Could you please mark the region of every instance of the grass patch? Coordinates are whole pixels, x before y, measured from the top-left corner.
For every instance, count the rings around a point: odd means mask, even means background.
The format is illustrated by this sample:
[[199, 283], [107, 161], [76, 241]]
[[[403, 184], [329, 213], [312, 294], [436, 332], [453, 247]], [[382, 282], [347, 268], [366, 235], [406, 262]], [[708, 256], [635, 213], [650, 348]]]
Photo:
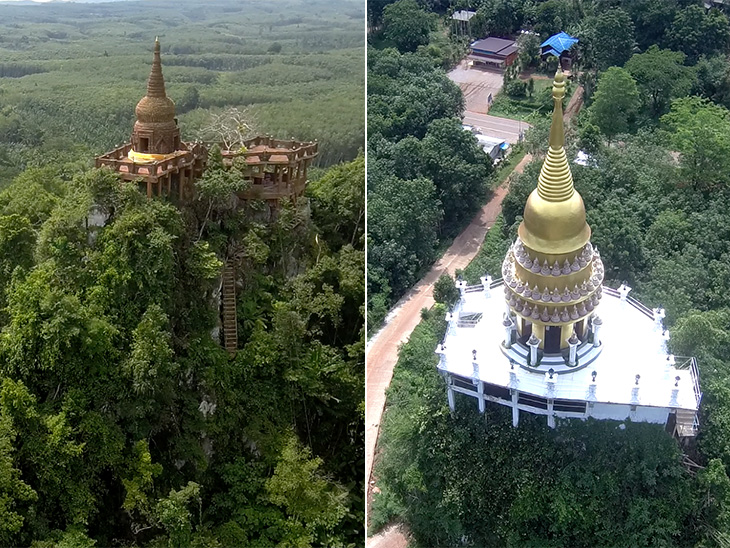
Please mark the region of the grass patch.
[[480, 277], [489, 274], [495, 279], [501, 278], [501, 266], [510, 244], [510, 240], [505, 235], [505, 223], [503, 215], [500, 213], [492, 226], [487, 233], [483, 242], [477, 254], [467, 267], [463, 270], [462, 275], [467, 282], [472, 285], [480, 283]]
[[496, 189], [504, 183], [514, 170], [527, 154], [522, 145], [515, 145], [513, 152], [503, 161], [497, 169], [493, 178], [492, 189]]
[[[514, 98], [508, 96], [502, 90], [495, 98], [487, 114], [500, 117], [528, 122], [533, 122], [538, 119], [546, 117], [551, 114], [553, 107], [551, 96], [552, 79], [536, 79], [532, 97]], [[566, 108], [577, 86], [569, 81], [566, 87], [566, 95], [563, 101], [564, 108]]]

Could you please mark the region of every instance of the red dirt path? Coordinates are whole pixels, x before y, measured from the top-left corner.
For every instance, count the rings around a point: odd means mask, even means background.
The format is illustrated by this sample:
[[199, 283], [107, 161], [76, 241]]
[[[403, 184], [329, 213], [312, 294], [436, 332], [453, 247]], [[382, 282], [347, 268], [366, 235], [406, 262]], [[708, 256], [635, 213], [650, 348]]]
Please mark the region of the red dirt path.
[[[366, 353], [367, 372], [366, 405], [366, 478], [371, 489], [370, 481], [380, 423], [385, 403], [385, 392], [390, 383], [398, 355], [398, 346], [407, 341], [414, 328], [420, 321], [420, 313], [423, 308], [430, 308], [433, 304], [433, 285], [444, 272], [454, 275], [455, 270], [465, 268], [477, 253], [486, 234], [501, 210], [501, 203], [508, 190], [507, 184], [496, 189], [491, 200], [483, 207], [470, 224], [454, 241], [443, 256], [433, 266], [429, 273], [402, 298], [386, 325], [374, 336]], [[372, 537], [367, 544], [368, 548], [405, 548], [407, 541], [400, 527], [386, 529], [387, 533]], [[532, 158], [527, 154], [512, 173], [520, 173]]]

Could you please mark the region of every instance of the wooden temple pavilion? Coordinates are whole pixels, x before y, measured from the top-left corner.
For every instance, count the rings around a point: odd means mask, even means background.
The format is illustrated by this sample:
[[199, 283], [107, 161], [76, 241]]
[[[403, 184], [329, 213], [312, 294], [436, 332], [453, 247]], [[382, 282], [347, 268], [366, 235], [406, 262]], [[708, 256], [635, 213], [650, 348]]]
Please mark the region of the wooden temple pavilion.
[[222, 151], [225, 164], [231, 164], [235, 158], [243, 158], [245, 162], [243, 170], [244, 177], [251, 183], [247, 189], [239, 193], [238, 197], [243, 200], [262, 199], [275, 206], [280, 198], [290, 198], [295, 199], [303, 195], [307, 180], [307, 169], [318, 153], [318, 142], [299, 142], [295, 140], [278, 140], [263, 135], [244, 141], [241, 151]]
[[186, 143], [181, 141], [173, 102], [166, 94], [161, 65], [159, 40], [155, 40], [153, 63], [147, 85], [147, 93], [136, 106], [136, 119], [130, 142], [97, 158], [95, 163], [96, 167], [106, 166], [117, 172], [124, 181], [137, 181], [148, 197], [163, 196], [182, 202], [192, 199], [194, 193], [193, 182], [203, 174], [207, 160], [207, 149], [199, 143]]
[[[145, 95], [136, 106], [136, 118], [130, 142], [96, 158], [96, 167], [106, 166], [118, 173], [124, 181], [137, 182], [148, 197], [159, 196], [181, 203], [191, 202], [195, 194], [194, 182], [203, 175], [208, 160], [208, 148], [201, 143], [188, 143], [181, 141], [173, 102], [166, 94], [160, 55], [160, 44], [156, 39], [153, 61]], [[318, 144], [314, 142], [301, 142], [294, 140], [278, 140], [265, 136], [258, 136], [243, 142], [240, 150], [222, 150], [225, 164], [230, 165], [235, 157], [245, 158], [244, 176], [250, 183], [249, 188], [238, 195], [241, 200], [264, 199], [275, 209], [280, 198], [297, 198], [303, 195], [307, 180], [307, 169], [318, 153]]]

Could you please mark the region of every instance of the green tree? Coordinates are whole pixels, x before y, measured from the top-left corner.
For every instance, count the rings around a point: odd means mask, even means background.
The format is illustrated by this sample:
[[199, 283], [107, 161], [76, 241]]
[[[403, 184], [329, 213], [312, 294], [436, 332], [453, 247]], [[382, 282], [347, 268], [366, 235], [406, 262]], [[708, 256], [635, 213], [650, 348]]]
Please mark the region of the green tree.
[[671, 144], [681, 154], [681, 179], [689, 183], [696, 188], [707, 189], [727, 184], [730, 179], [730, 113], [723, 107], [715, 105], [706, 100], [695, 97], [676, 99], [672, 104], [671, 111], [660, 119], [668, 131]]
[[185, 91], [181, 99], [176, 104], [176, 112], [180, 114], [188, 112], [197, 108], [200, 106], [200, 94], [198, 88], [195, 86], [188, 86]]
[[368, 192], [368, 210], [369, 236], [372, 240], [372, 244], [369, 248], [369, 265], [382, 269], [388, 278], [388, 284], [396, 295], [400, 295], [415, 281], [420, 270], [433, 260], [437, 241], [438, 227], [442, 217], [442, 212], [436, 188], [432, 180], [422, 178], [405, 180], [371, 171], [368, 185], [374, 185], [374, 189]]
[[463, 96], [458, 86], [450, 80], [444, 71], [436, 69], [428, 58], [420, 55], [399, 54], [395, 49], [377, 50], [370, 48], [368, 52], [368, 130], [370, 142], [379, 135], [388, 139], [397, 140], [409, 135], [422, 138], [425, 134], [431, 121], [441, 118], [461, 117], [464, 106]]
[[600, 128], [589, 122], [585, 122], [580, 125], [577, 146], [588, 154], [596, 154], [600, 149], [603, 141]]
[[696, 69], [697, 81], [693, 89], [693, 93], [707, 98], [716, 103], [721, 104], [726, 107], [730, 107], [730, 71], [728, 68], [728, 61], [726, 55], [716, 55], [709, 57], [703, 56], [698, 62], [695, 68]]
[[597, 17], [593, 24], [593, 44], [597, 66], [599, 70], [605, 70], [612, 66], [622, 66], [632, 55], [635, 41], [634, 34], [634, 25], [627, 13], [619, 8], [605, 11]]
[[345, 515], [346, 509], [343, 503], [345, 492], [341, 487], [327, 480], [320, 471], [323, 461], [318, 458], [312, 458], [308, 450], [297, 442], [296, 438], [291, 438], [284, 446], [279, 460], [272, 476], [266, 481], [265, 490], [269, 501], [285, 510], [288, 517], [283, 543], [293, 546], [331, 545], [341, 542], [333, 533], [337, 525]]
[[0, 413], [0, 542], [8, 546], [18, 544], [17, 535], [23, 526], [25, 519], [23, 514], [26, 506], [37, 499], [37, 494], [22, 478], [21, 472], [15, 465], [13, 455], [15, 451], [14, 447], [17, 437], [17, 433], [13, 427], [11, 417], [4, 413]]
[[635, 35], [639, 49], [643, 51], [655, 44], [660, 46], [666, 43], [666, 35], [671, 26], [678, 8], [676, 0], [634, 0], [622, 3], [635, 25]]
[[463, 131], [459, 121], [452, 118], [436, 120], [430, 124], [421, 146], [424, 165], [422, 175], [432, 180], [437, 187], [444, 214], [444, 225], [447, 231], [451, 232], [460, 227], [462, 222], [474, 213], [487, 195], [487, 181], [493, 170], [491, 162], [471, 133]]
[[35, 235], [27, 218], [14, 214], [6, 216], [0, 216], [0, 308], [4, 308], [6, 301], [6, 291], [11, 281], [13, 273], [17, 267], [27, 272], [33, 265], [33, 253], [35, 242]]
[[696, 62], [701, 55], [709, 55], [720, 52], [726, 52], [730, 38], [730, 28], [727, 17], [720, 11], [716, 9], [707, 11], [700, 5], [690, 5], [676, 13], [669, 35], [669, 43], [673, 49], [684, 52], [692, 62]]
[[443, 273], [439, 278], [434, 285], [433, 292], [434, 300], [438, 303], [444, 304], [448, 307], [450, 307], [458, 301], [460, 293], [458, 289], [456, 288], [454, 279], [447, 273]]
[[570, 24], [574, 22], [574, 12], [570, 3], [564, 0], [548, 0], [538, 4], [534, 10], [534, 23], [535, 31], [545, 37], [555, 34], [563, 30]]
[[610, 265], [613, 272], [608, 272], [606, 276], [616, 280], [626, 281], [631, 284], [635, 283], [637, 272], [641, 271], [645, 262], [642, 232], [636, 215], [626, 209], [619, 200], [613, 199], [603, 202], [599, 207], [588, 210], [588, 221], [593, 231], [592, 242], [600, 251], [605, 264]]
[[309, 184], [307, 193], [312, 197], [312, 216], [324, 239], [334, 252], [349, 243], [359, 249], [364, 249], [365, 207], [365, 157], [362, 153], [352, 162], [333, 167], [321, 178]]
[[640, 104], [640, 100], [636, 82], [626, 70], [618, 67], [611, 67], [599, 77], [597, 90], [594, 96], [594, 101], [590, 108], [590, 118], [593, 124], [599, 127], [601, 131], [609, 141], [618, 134], [628, 132], [638, 111]]
[[417, 47], [428, 43], [432, 24], [432, 16], [422, 9], [415, 0], [399, 0], [394, 3], [386, 6], [383, 11], [383, 33], [387, 39], [392, 41], [401, 52], [414, 52]]
[[643, 95], [647, 97], [651, 114], [656, 117], [660, 116], [668, 107], [671, 99], [686, 95], [693, 85], [694, 75], [690, 68], [683, 65], [685, 58], [684, 53], [668, 50], [661, 50], [655, 46], [651, 46], [645, 53], [632, 55], [624, 67], [636, 81]]

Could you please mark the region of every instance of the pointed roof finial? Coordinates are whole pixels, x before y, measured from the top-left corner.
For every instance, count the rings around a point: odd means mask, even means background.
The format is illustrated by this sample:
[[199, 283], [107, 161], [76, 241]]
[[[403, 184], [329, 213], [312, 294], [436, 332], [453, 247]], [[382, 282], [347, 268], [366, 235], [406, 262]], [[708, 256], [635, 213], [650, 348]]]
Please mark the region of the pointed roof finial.
[[542, 199], [552, 202], [560, 202], [570, 199], [574, 192], [572, 175], [569, 168], [564, 148], [564, 131], [562, 102], [565, 95], [565, 76], [559, 68], [554, 79], [552, 91], [554, 106], [549, 139], [549, 150], [539, 176], [537, 191]]
[[564, 132], [563, 121], [562, 102], [565, 95], [565, 77], [561, 69], [558, 68], [553, 82], [552, 93], [554, 104], [554, 108], [549, 141], [550, 147], [559, 148], [564, 146]]
[[165, 85], [161, 67], [160, 48], [159, 40], [156, 36], [154, 51], [153, 62], [147, 85], [147, 97], [166, 97]]

